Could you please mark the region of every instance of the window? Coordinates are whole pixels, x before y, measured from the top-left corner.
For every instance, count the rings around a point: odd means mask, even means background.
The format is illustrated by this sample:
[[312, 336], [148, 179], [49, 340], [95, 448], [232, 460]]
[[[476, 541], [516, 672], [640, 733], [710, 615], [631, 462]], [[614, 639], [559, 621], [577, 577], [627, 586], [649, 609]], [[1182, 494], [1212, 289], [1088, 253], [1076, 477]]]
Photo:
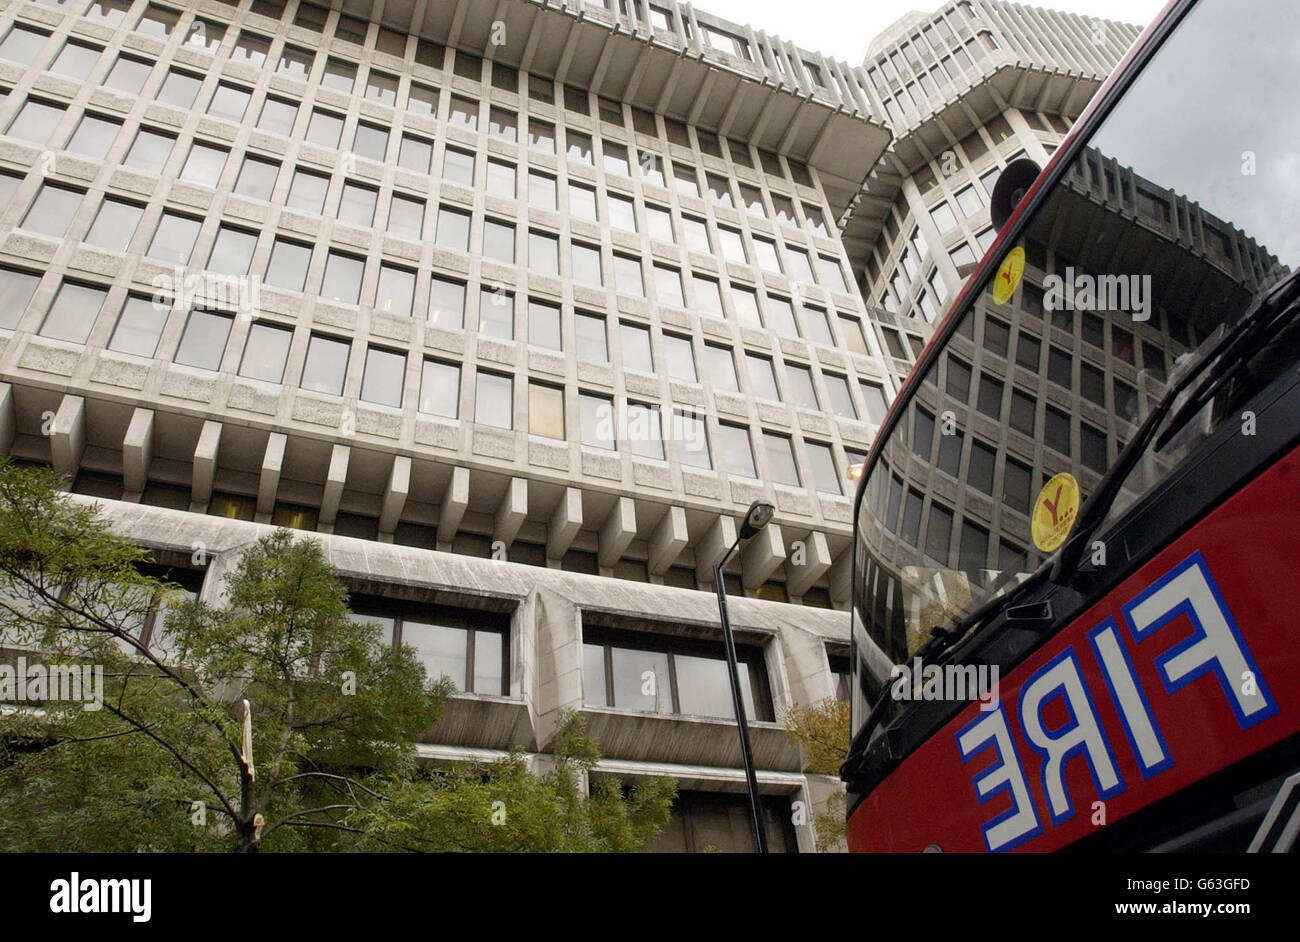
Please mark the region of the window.
[[986, 373], [982, 373], [979, 382], [976, 407], [979, 412], [995, 420], [1000, 420], [1002, 399], [1004, 390], [1002, 382]]
[[50, 66], [50, 71], [78, 80], [85, 80], [98, 62], [104, 50], [100, 47], [69, 40]]
[[1012, 393], [1009, 422], [1013, 429], [1031, 437], [1035, 435], [1036, 417], [1036, 399], [1018, 390], [1013, 389]]
[[663, 334], [663, 347], [667, 363], [668, 374], [671, 378], [693, 383], [698, 381], [691, 340], [687, 338], [671, 334]]
[[438, 89], [416, 82], [412, 81], [406, 109], [413, 114], [422, 115], [435, 115], [438, 107]]
[[479, 318], [479, 331], [485, 335], [510, 340], [514, 339], [514, 297], [512, 293], [503, 289], [491, 290], [484, 286], [480, 291]]
[[313, 108], [306, 132], [306, 140], [311, 143], [330, 148], [337, 148], [340, 142], [343, 125], [343, 117]]
[[529, 235], [529, 248], [528, 263], [530, 270], [543, 274], [555, 276], [559, 274], [559, 241], [557, 236], [530, 230]]
[[[614, 279], [616, 291], [622, 294], [637, 297], [645, 297], [645, 288], [640, 259], [615, 253], [614, 258]], [[720, 301], [716, 313], [721, 314]], [[717, 297], [715, 286], [714, 298]]]
[[513, 264], [515, 257], [515, 231], [513, 225], [493, 220], [488, 218], [484, 223], [482, 251], [483, 257], [509, 264]]
[[596, 197], [594, 189], [588, 187], [570, 183], [569, 188], [569, 213], [576, 218], [591, 221], [597, 221]]
[[790, 337], [798, 337], [798, 333], [792, 305], [787, 299], [769, 296], [765, 305], [768, 315], [768, 326], [779, 334]]
[[106, 87], [111, 88], [129, 95], [139, 95], [153, 68], [152, 63], [126, 56], [119, 56], [103, 83]]
[[0, 57], [25, 65], [30, 65], [49, 38], [49, 34], [32, 29], [20, 24], [15, 24], [0, 44]]
[[637, 231], [635, 210], [633, 200], [613, 194], [609, 194], [607, 198], [607, 205], [609, 216], [609, 222], [612, 227], [630, 232]]
[[436, 237], [436, 244], [443, 248], [464, 252], [468, 251], [470, 220], [469, 214], [440, 206], [438, 214]]
[[514, 165], [494, 160], [488, 160], [487, 191], [489, 195], [512, 199], [516, 198], [516, 174]]
[[258, 68], [264, 65], [268, 58], [270, 45], [269, 40], [264, 37], [241, 30], [232, 49], [231, 61], [240, 62], [246, 62]]
[[399, 352], [376, 347], [368, 347], [360, 396], [361, 400], [380, 405], [394, 407], [401, 407], [406, 363], [405, 355]]
[[558, 351], [562, 349], [560, 310], [557, 306], [530, 300], [528, 306], [528, 344]]
[[152, 299], [131, 294], [127, 298], [108, 346], [110, 350], [146, 357], [153, 357], [170, 307], [164, 304], [155, 304]]
[[193, 104], [203, 80], [197, 76], [174, 70], [170, 70], [156, 96], [156, 100], [161, 103], [181, 108], [190, 108]]
[[54, 129], [63, 117], [65, 109], [29, 99], [23, 105], [6, 132], [11, 136], [40, 145], [46, 145]]
[[84, 344], [88, 338], [108, 292], [104, 289], [64, 281], [60, 287], [39, 331], [40, 335], [52, 339]]
[[342, 395], [350, 350], [350, 346], [347, 341], [313, 333], [309, 341], [301, 382], [301, 388], [336, 396]]
[[206, 266], [207, 270], [221, 274], [244, 276], [248, 273], [258, 236], [253, 232], [223, 226], [219, 229]]
[[753, 479], [757, 479], [749, 431], [742, 427], [721, 423], [719, 427], [724, 466], [728, 473]]
[[274, 241], [266, 274], [266, 283], [270, 286], [301, 292], [304, 288], [312, 251], [309, 245], [301, 244], [277, 237]]
[[474, 178], [475, 160], [474, 155], [454, 148], [449, 147], [445, 150], [442, 176], [442, 180], [473, 187]]
[[[549, 153], [555, 153], [555, 125], [530, 117], [528, 124], [528, 146]], [[530, 77], [530, 89], [532, 84], [537, 79]]]
[[309, 50], [291, 46], [286, 44], [282, 50], [276, 71], [289, 77], [305, 81], [309, 76], [314, 60], [314, 53]]
[[425, 206], [424, 201], [394, 193], [390, 202], [387, 230], [387, 235], [419, 241], [422, 234]]
[[564, 389], [541, 383], [529, 382], [529, 434], [561, 440], [565, 439], [564, 406]]
[[1071, 455], [1070, 422], [1070, 416], [1048, 405], [1046, 409], [1044, 440], [1047, 445], [1064, 455]]
[[136, 31], [142, 34], [159, 38], [167, 38], [178, 23], [179, 13], [149, 4], [146, 8], [136, 26]]
[[746, 264], [747, 260], [740, 232], [719, 226], [718, 231], [719, 239], [723, 256], [729, 261], [741, 264]]
[[383, 643], [411, 647], [430, 679], [450, 678], [458, 691], [497, 696], [509, 695], [509, 615], [465, 610], [436, 605], [421, 605], [409, 612], [383, 600], [354, 597], [350, 603], [353, 607], [352, 620], [360, 624], [378, 627]]
[[592, 150], [592, 140], [589, 135], [568, 129], [566, 133], [566, 153], [568, 158], [589, 165], [594, 165]]
[[606, 173], [627, 176], [631, 176], [630, 164], [626, 147], [606, 141], [602, 146], [603, 154], [603, 165]]
[[1048, 365], [1048, 377], [1050, 381], [1068, 389], [1072, 387], [1073, 358], [1070, 353], [1054, 346], [1049, 346]]
[[775, 245], [772, 241], [754, 236], [753, 241], [758, 267], [764, 270], [780, 273], [782, 270], [778, 258]]
[[852, 399], [847, 377], [826, 373], [823, 376], [830, 404], [831, 411], [844, 418], [856, 420], [858, 415]]
[[731, 391], [738, 390], [737, 378], [733, 356], [731, 348], [705, 343], [705, 367], [707, 380], [716, 388]]
[[423, 365], [418, 411], [453, 419], [458, 417], [460, 378], [460, 369], [459, 365], [426, 359]]
[[863, 383], [860, 387], [865, 401], [868, 415], [872, 423], [878, 425], [883, 421], [888, 409], [888, 405], [883, 388], [873, 383]]
[[670, 214], [667, 210], [651, 205], [647, 205], [645, 210], [649, 234], [652, 239], [669, 243], [674, 242], [674, 237]]
[[256, 322], [250, 329], [239, 373], [243, 377], [279, 384], [282, 379], [293, 330]]
[[366, 99], [384, 105], [395, 105], [397, 96], [398, 80], [396, 76], [377, 71], [372, 68], [368, 73], [364, 95]]
[[775, 401], [780, 400], [772, 361], [768, 358], [751, 354], [746, 354], [746, 361], [752, 392], [755, 397]]
[[375, 189], [347, 180], [342, 188], [338, 210], [336, 215], [337, 221], [365, 227], [371, 226], [373, 222], [378, 193]]
[[761, 328], [763, 324], [760, 316], [756, 293], [751, 289], [733, 287], [730, 294], [733, 307], [741, 324], [746, 327]]
[[699, 184], [694, 168], [678, 162], [673, 162], [673, 172], [676, 190], [679, 194], [697, 198], [701, 196]]
[[660, 410], [658, 406], [628, 401], [627, 405], [626, 420], [626, 436], [632, 453], [640, 457], [663, 460], [664, 454]]
[[611, 450], [615, 449], [615, 426], [613, 401], [606, 397], [582, 392], [579, 396], [581, 427], [581, 441], [585, 445]]
[[197, 142], [195, 141], [180, 175], [180, 179], [199, 186], [215, 188], [223, 170], [228, 154], [226, 150]]
[[620, 338], [622, 349], [622, 361], [624, 369], [631, 369], [653, 374], [654, 368], [650, 332], [647, 328], [624, 322], [620, 324]]
[[575, 317], [575, 339], [578, 359], [592, 362], [605, 363], [609, 360], [606, 328], [604, 318], [592, 315], [577, 313]]
[[263, 201], [269, 201], [279, 174], [280, 165], [275, 162], [249, 155], [245, 157], [234, 187], [234, 192], [240, 195]]
[[398, 167], [423, 174], [429, 174], [431, 167], [433, 144], [426, 140], [408, 135], [403, 135], [399, 146], [398, 161]]
[[143, 207], [111, 198], [106, 197], [84, 241], [88, 244], [118, 252], [125, 252], [134, 234], [143, 213]]
[[797, 487], [802, 485], [794, 458], [792, 442], [789, 437], [772, 433], [764, 432], [763, 439], [769, 474], [773, 482]]
[[40, 276], [7, 268], [0, 268], [0, 328], [12, 330], [16, 327], [27, 307], [40, 281]]
[[287, 136], [291, 134], [297, 115], [297, 106], [291, 102], [276, 98], [268, 97], [263, 106], [257, 125], [258, 129], [271, 133]]
[[66, 233], [82, 201], [84, 194], [80, 191], [45, 183], [41, 188], [21, 223], [21, 227], [27, 230], [54, 238], [62, 238]]
[[528, 175], [528, 201], [530, 205], [542, 209], [553, 211], [557, 210], [557, 187], [555, 177], [532, 171]]
[[412, 313], [416, 281], [416, 275], [414, 271], [381, 262], [375, 297], [374, 310], [402, 317], [410, 317]]
[[1032, 477], [1031, 469], [1013, 460], [1007, 459], [1003, 477], [1003, 502], [1007, 507], [1028, 515], [1030, 508]]
[[353, 151], [356, 156], [382, 162], [386, 156], [388, 141], [388, 133], [386, 129], [371, 124], [359, 123], [354, 136]]
[[679, 271], [655, 263], [654, 268], [654, 274], [657, 298], [660, 305], [672, 306], [681, 308], [686, 307], [682, 291], [681, 276]]
[[506, 429], [513, 428], [513, 380], [508, 376], [479, 370], [477, 374], [477, 382], [475, 416], [476, 423]]
[[330, 181], [329, 177], [300, 169], [296, 169], [294, 174], [286, 202], [287, 207], [316, 216], [322, 212]]
[[678, 444], [679, 461], [684, 465], [708, 470], [712, 468], [705, 424], [703, 416], [675, 410], [673, 414], [673, 438]]
[[796, 407], [812, 410], [818, 410], [820, 406], [814, 389], [810, 367], [791, 364], [787, 364], [787, 390], [789, 394], [789, 402]]
[[446, 329], [463, 329], [464, 322], [466, 291], [463, 283], [439, 277], [433, 276], [431, 284], [428, 321], [433, 325]]
[[810, 468], [812, 472], [815, 489], [820, 492], [843, 496], [843, 487], [841, 473], [835, 462], [831, 446], [822, 443], [806, 442]]
[[[663, 714], [681, 713], [730, 719], [734, 716], [724, 656], [717, 643], [615, 631], [584, 623], [584, 697], [588, 705], [647, 711]], [[772, 718], [761, 649], [741, 644], [737, 649], [743, 701], [747, 717], [759, 720]], [[647, 672], [654, 677], [653, 684], [647, 684]]]
[[682, 224], [685, 244], [687, 248], [706, 254], [712, 254], [712, 247], [704, 221], [688, 216], [682, 216]]
[[212, 371], [219, 369], [233, 320], [230, 316], [194, 309], [189, 315], [181, 340], [174, 357], [174, 363]]
[[323, 280], [320, 291], [321, 296], [331, 300], [354, 305], [359, 302], [360, 289], [365, 265], [364, 259], [331, 250], [327, 257]]
[[594, 285], [601, 285], [603, 281], [599, 249], [578, 243], [573, 243], [571, 247], [572, 269], [572, 277], [579, 282]]
[[155, 231], [154, 237], [146, 254], [150, 258], [182, 264], [188, 263], [201, 226], [202, 221], [168, 212], [164, 212]]
[[721, 289], [716, 279], [696, 275], [692, 277], [696, 306], [700, 313], [722, 317], [724, 313], [722, 303]]
[[72, 136], [65, 147], [68, 151], [101, 160], [106, 157], [121, 127], [121, 123], [86, 113], [82, 118]]
[[1038, 369], [1041, 356], [1041, 341], [1033, 335], [1026, 332], [1022, 329], [1019, 333], [1017, 344], [1016, 360], [1018, 365], [1022, 366], [1036, 373]]

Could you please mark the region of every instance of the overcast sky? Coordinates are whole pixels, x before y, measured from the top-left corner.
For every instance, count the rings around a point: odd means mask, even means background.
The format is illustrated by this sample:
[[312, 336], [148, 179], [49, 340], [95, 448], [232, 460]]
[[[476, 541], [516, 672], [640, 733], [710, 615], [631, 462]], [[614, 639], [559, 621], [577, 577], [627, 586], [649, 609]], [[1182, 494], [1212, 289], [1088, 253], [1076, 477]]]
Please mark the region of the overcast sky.
[[[741, 24], [747, 24], [804, 47], [856, 65], [861, 63], [871, 39], [907, 12], [917, 10], [928, 13], [939, 9], [944, 3], [922, 0], [693, 0], [695, 8]], [[1164, 0], [1049, 0], [1034, 5], [1068, 12], [1119, 20], [1145, 27], [1164, 6]]]

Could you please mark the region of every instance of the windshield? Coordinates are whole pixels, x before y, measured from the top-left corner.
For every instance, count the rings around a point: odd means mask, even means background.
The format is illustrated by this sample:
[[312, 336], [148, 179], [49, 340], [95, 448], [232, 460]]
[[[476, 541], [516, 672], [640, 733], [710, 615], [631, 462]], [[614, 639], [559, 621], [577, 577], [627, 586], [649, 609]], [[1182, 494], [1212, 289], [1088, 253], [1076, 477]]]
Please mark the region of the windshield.
[[[855, 661], [854, 729], [856, 733], [894, 663], [906, 662], [930, 633], [1016, 585], [1058, 549], [1083, 503], [1166, 388], [1270, 287], [1300, 262], [1300, 130], [1294, 96], [1300, 85], [1300, 28], [1288, 3], [1261, 4], [1245, 17], [1237, 4], [1205, 0], [1189, 13], [1083, 149], [983, 285], [889, 433], [870, 472], [857, 516], [853, 626]], [[1146, 454], [1129, 475], [1110, 515], [1119, 515], [1164, 478], [1229, 412], [1213, 401], [1162, 449]]]

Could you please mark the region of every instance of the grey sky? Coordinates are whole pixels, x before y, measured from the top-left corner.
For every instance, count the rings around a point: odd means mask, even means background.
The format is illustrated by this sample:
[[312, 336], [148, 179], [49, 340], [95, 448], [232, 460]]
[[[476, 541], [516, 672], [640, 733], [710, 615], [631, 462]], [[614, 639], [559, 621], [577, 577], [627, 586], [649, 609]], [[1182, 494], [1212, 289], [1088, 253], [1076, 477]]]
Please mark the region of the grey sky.
[[[923, 0], [693, 0], [697, 9], [774, 34], [797, 45], [855, 64], [860, 64], [871, 39], [907, 12], [914, 10], [929, 12], [939, 9], [943, 3]], [[1123, 21], [1145, 27], [1164, 6], [1164, 0], [1051, 0], [1036, 6]]]

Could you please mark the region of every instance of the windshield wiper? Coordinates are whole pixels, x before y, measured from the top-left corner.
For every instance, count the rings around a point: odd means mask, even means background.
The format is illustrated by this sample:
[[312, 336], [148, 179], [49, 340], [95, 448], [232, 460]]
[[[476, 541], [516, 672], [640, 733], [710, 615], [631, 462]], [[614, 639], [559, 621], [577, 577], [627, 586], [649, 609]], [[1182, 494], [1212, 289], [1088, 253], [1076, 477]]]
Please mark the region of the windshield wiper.
[[[1174, 434], [1199, 413], [1228, 379], [1236, 375], [1250, 359], [1250, 354], [1272, 336], [1277, 323], [1300, 313], [1300, 271], [1296, 271], [1278, 283], [1222, 335], [1210, 350], [1168, 389], [1103, 478], [1078, 519], [1073, 533], [1060, 551], [1051, 570], [1051, 582], [1064, 584], [1075, 576], [1092, 537], [1105, 519], [1131, 471], [1152, 444], [1156, 450], [1163, 448]], [[1204, 375], [1208, 377], [1188, 398], [1166, 423], [1166, 419], [1181, 395]]]

